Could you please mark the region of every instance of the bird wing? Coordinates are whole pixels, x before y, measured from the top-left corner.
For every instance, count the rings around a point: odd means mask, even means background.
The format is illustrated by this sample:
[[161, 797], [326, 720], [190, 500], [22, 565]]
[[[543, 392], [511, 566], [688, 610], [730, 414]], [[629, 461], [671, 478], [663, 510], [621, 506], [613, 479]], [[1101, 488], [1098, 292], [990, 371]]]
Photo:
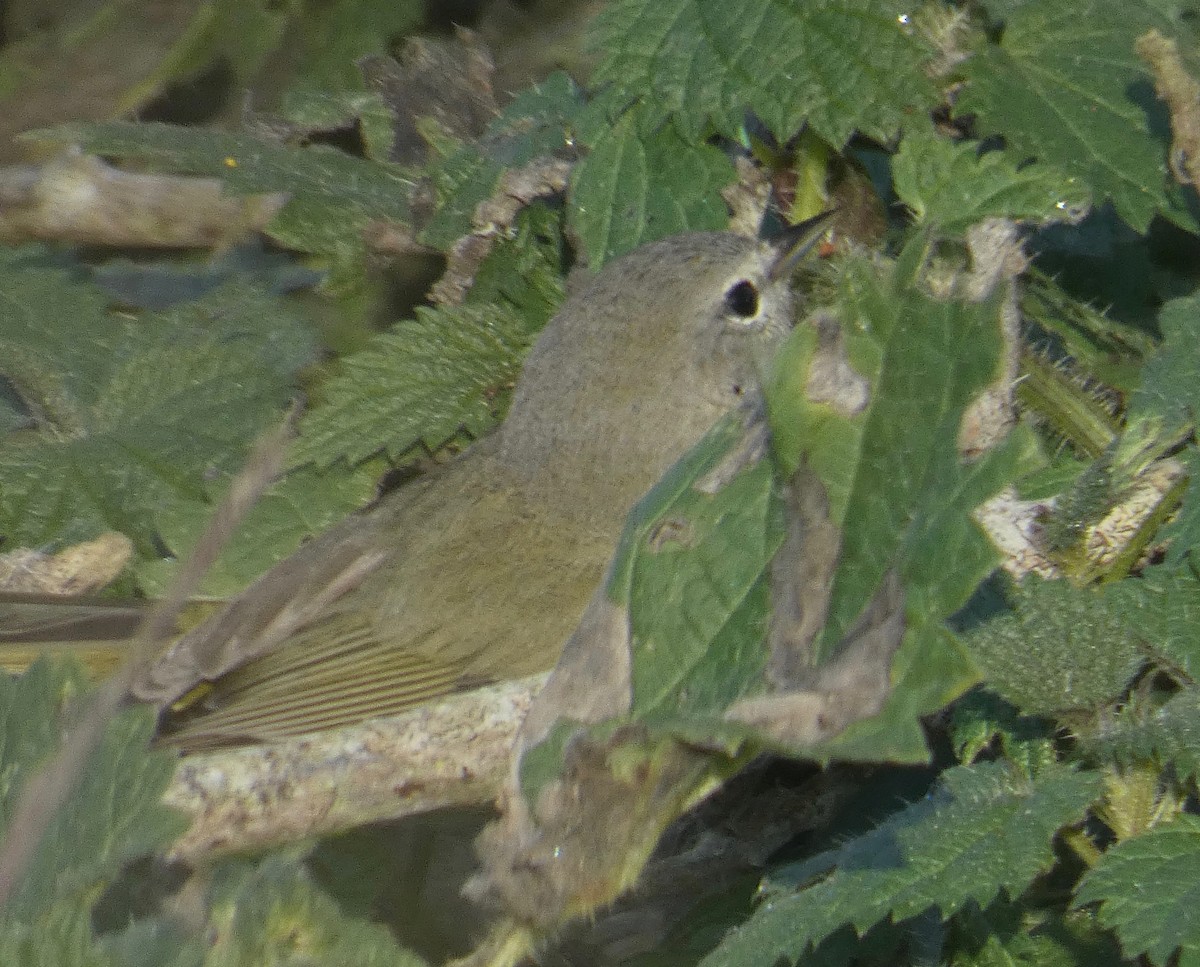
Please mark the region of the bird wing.
[[433, 482], [383, 510], [374, 523], [376, 545], [383, 536], [390, 545], [388, 557], [352, 588], [324, 605], [316, 618], [291, 632], [278, 647], [218, 674], [164, 713], [163, 732], [168, 741], [190, 750], [212, 745], [269, 740], [356, 723], [378, 716], [393, 715], [458, 690], [551, 669], [601, 577], [617, 535], [581, 527], [568, 515], [530, 497], [504, 469], [476, 459], [449, 465]]

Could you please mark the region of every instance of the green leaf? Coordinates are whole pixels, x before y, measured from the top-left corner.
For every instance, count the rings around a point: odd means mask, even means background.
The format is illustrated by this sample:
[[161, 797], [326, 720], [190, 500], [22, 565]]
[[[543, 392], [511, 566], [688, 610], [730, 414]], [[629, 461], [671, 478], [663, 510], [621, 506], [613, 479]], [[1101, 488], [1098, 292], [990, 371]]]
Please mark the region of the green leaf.
[[[1127, 957], [1145, 956], [1156, 966], [1176, 962], [1182, 967], [1191, 967], [1200, 962], [1200, 926], [1193, 914], [1200, 897], [1200, 883], [1194, 874], [1200, 858], [1200, 818], [1185, 814], [1111, 847], [1084, 877], [1076, 893], [1075, 904], [1100, 903], [1099, 920], [1116, 932]], [[1177, 950], [1179, 954], [1177, 962], [1172, 959]]]
[[734, 450], [744, 432], [737, 417], [724, 420], [668, 472], [632, 513], [614, 562], [608, 590], [615, 601], [629, 609], [634, 652], [633, 677], [633, 715], [653, 721], [681, 717], [707, 718], [716, 729], [727, 706], [759, 684], [765, 658], [766, 618], [769, 610], [766, 570], [783, 537], [782, 510], [774, 491], [773, 472], [769, 461], [758, 461], [713, 495], [701, 493], [693, 486]]
[[1056, 727], [1047, 721], [1022, 717], [1015, 707], [984, 688], [976, 688], [956, 702], [952, 709], [949, 732], [957, 757], [962, 764], [969, 764], [994, 744], [998, 744], [1005, 757], [1030, 776], [1036, 776], [1041, 769], [1052, 765], [1058, 760], [1054, 740]]
[[920, 68], [932, 52], [910, 23], [912, 6], [888, 0], [835, 0], [798, 4], [782, 0], [746, 0], [730, 3], [719, 0], [696, 0], [700, 14], [728, 75], [753, 88], [746, 92], [747, 107], [763, 119], [782, 142], [806, 123], [834, 147], [841, 148], [855, 131], [884, 142], [892, 139], [913, 113], [922, 113], [936, 101], [933, 86]]
[[892, 165], [896, 195], [912, 210], [920, 222], [931, 224], [940, 232], [956, 235], [986, 218], [1001, 217], [1036, 223], [1076, 219], [1087, 209], [1089, 190], [1076, 179], [1048, 165], [1032, 164], [1018, 168], [1007, 151], [982, 151], [978, 142], [954, 142], [921, 129], [907, 130]]
[[186, 174], [221, 177], [231, 191], [242, 194], [278, 191], [289, 193], [292, 202], [323, 213], [332, 223], [325, 228], [332, 235], [348, 234], [372, 218], [405, 221], [408, 216], [408, 181], [396, 167], [364, 160], [321, 145], [305, 148], [295, 147], [248, 135], [152, 123], [107, 122], [103, 123], [68, 125], [34, 134], [39, 138], [69, 141], [83, 150], [141, 161], [163, 170]]
[[570, 226], [582, 243], [592, 269], [646, 242], [688, 230], [721, 230], [728, 226], [728, 210], [720, 190], [735, 180], [735, 170], [727, 157], [714, 146], [689, 144], [671, 125], [648, 126], [641, 111], [626, 112], [588, 141], [591, 150], [574, 170], [571, 186]]
[[1140, 384], [1131, 401], [1131, 407], [1143, 412], [1157, 412], [1165, 416], [1181, 407], [1187, 419], [1194, 421], [1200, 414], [1200, 350], [1197, 346], [1197, 335], [1200, 330], [1200, 293], [1194, 293], [1184, 298], [1173, 299], [1160, 309], [1157, 320], [1162, 339], [1156, 352], [1143, 366]]
[[523, 359], [535, 336], [526, 320], [506, 306], [493, 304], [434, 309], [418, 306], [415, 319], [403, 321], [371, 341], [366, 348], [345, 359], [337, 375], [324, 384], [322, 404], [305, 416], [295, 452], [296, 465], [312, 462], [323, 468], [342, 458], [353, 464], [383, 450], [394, 460], [419, 443], [433, 451], [463, 431], [475, 437], [492, 428], [502, 416], [496, 400], [518, 377]]
[[521, 209], [507, 238], [494, 247], [477, 271], [466, 300], [468, 304], [498, 303], [517, 311], [525, 318], [531, 331], [539, 331], [551, 317], [565, 297], [564, 278], [568, 262], [563, 235], [560, 212], [547, 205], [535, 203]]
[[1150, 658], [1158, 660], [1194, 681], [1200, 680], [1200, 643], [1195, 632], [1200, 619], [1200, 578], [1188, 567], [1173, 568], [1169, 566], [1147, 568], [1139, 580], [1123, 580], [1112, 586], [1109, 592], [1114, 601], [1114, 606], [1123, 610], [1132, 628], [1134, 641]]
[[938, 791], [901, 811], [881, 826], [839, 848], [776, 874], [758, 911], [702, 962], [705, 967], [775, 962], [779, 957], [797, 961], [809, 947], [850, 923], [860, 935], [877, 922], [914, 917], [934, 908], [945, 918], [971, 901], [985, 907], [1002, 891], [1015, 897], [1054, 862], [1053, 838], [1062, 827], [1079, 821], [1101, 788], [1098, 776], [1058, 769], [1048, 770], [1032, 781], [1000, 762], [946, 770]]
[[[293, 376], [313, 353], [309, 332], [278, 297], [232, 282], [200, 300], [138, 317], [103, 313], [91, 290], [59, 271], [11, 262], [4, 274], [12, 308], [0, 318], [0, 346], [33, 348], [0, 354], [0, 371], [16, 387], [31, 411], [42, 418], [37, 432], [14, 433], [0, 450], [0, 530], [17, 545], [85, 539], [107, 529], [129, 534], [143, 557], [157, 556], [153, 516], [185, 502], [205, 502], [205, 477], [238, 468], [245, 447], [277, 415], [293, 391]], [[56, 281], [63, 295], [48, 290]]]
[[1173, 565], [1178, 565], [1188, 559], [1200, 545], [1200, 450], [1194, 444], [1189, 446], [1178, 456], [1186, 467], [1189, 480], [1181, 505], [1175, 517], [1163, 530], [1163, 537], [1169, 539], [1167, 551], [1167, 563]]
[[1155, 710], [1125, 709], [1096, 736], [1088, 737], [1084, 747], [1093, 755], [1123, 766], [1151, 762], [1170, 767], [1180, 781], [1193, 781], [1200, 776], [1200, 688], [1190, 686]]
[[1096, 588], [1076, 588], [1064, 581], [1048, 582], [1031, 577], [1012, 593], [1013, 611], [981, 624], [963, 637], [989, 687], [1030, 715], [1050, 715], [1071, 710], [1093, 710], [1114, 700], [1124, 690], [1145, 659], [1138, 642], [1142, 634], [1140, 613], [1129, 606], [1125, 590], [1113, 585]]
[[422, 967], [425, 961], [398, 946], [385, 926], [344, 914], [333, 900], [313, 883], [305, 868], [294, 859], [274, 853], [254, 868], [230, 864], [220, 871], [212, 904], [213, 941], [206, 960], [206, 967], [257, 967], [264, 964], [298, 967], [316, 963], [354, 964], [358, 967]]
[[1086, 913], [1076, 912], [1063, 916], [1032, 904], [1011, 903], [999, 899], [983, 911], [970, 904], [954, 918], [951, 936], [954, 954], [948, 961], [954, 967], [1017, 967], [1035, 964], [1039, 967], [1121, 967], [1126, 964], [1114, 939]]
[[[56, 811], [25, 876], [4, 911], [8, 921], [28, 921], [43, 914], [60, 901], [80, 905], [95, 898], [97, 891], [113, 879], [126, 862], [167, 845], [187, 827], [186, 819], [160, 803], [175, 768], [176, 756], [148, 749], [155, 726], [154, 710], [140, 706], [123, 712], [111, 722], [67, 800]], [[81, 676], [74, 666], [53, 665], [39, 660], [21, 678], [0, 678], [0, 705], [5, 713], [0, 725], [0, 770], [4, 776], [0, 834], [7, 833], [17, 795], [34, 772], [57, 748], [64, 723], [65, 700], [79, 698]]]
[[152, 97], [171, 81], [192, 80], [218, 62], [232, 70], [234, 87], [246, 84], [279, 43], [287, 30], [290, 10], [269, 0], [210, 0], [194, 7], [196, 15], [188, 30], [167, 54], [157, 71], [143, 80], [142, 97]]
[[640, 102], [648, 125], [672, 118], [688, 141], [697, 142], [712, 127], [730, 136], [740, 133], [746, 101], [736, 81], [730, 78], [713, 42], [696, 0], [660, 2], [653, 0], [617, 0], [604, 6], [593, 22], [588, 45], [606, 54], [592, 73], [592, 85], [600, 91], [601, 102], [615, 112]]
[[[889, 270], [880, 272], [866, 259], [852, 259], [843, 264], [837, 312], [847, 344], [848, 365], [870, 385], [870, 398], [860, 412], [848, 413], [805, 398], [804, 387], [817, 334], [809, 327], [799, 327], [777, 362], [774, 384], [767, 391], [777, 448], [787, 469], [808, 461], [828, 489], [831, 519], [844, 528], [842, 556], [835, 583], [829, 621], [817, 654], [826, 657], [867, 603], [885, 572], [898, 560], [905, 561], [905, 581], [941, 590], [926, 594], [931, 614], [939, 605], [956, 611], [994, 565], [995, 556], [982, 532], [968, 519], [970, 511], [1004, 483], [1011, 451], [965, 466], [954, 446], [964, 409], [995, 375], [1001, 347], [996, 301], [978, 304], [933, 299]], [[946, 555], [950, 548], [963, 556], [959, 565], [949, 565]]]
[[931, 52], [907, 21], [912, 8], [889, 0], [822, 0], [801, 4], [780, 0], [623, 0], [609, 5], [595, 23], [594, 47], [608, 54], [593, 74], [593, 84], [609, 87], [603, 96], [616, 106], [642, 101], [653, 122], [673, 116], [686, 138], [694, 142], [712, 127], [729, 137], [739, 137], [745, 110], [756, 113], [782, 142], [789, 140], [807, 122], [823, 139], [840, 148], [855, 131], [888, 142], [910, 118], [934, 106], [934, 87], [919, 68]]
[[18, 921], [8, 920], [0, 924], [0, 962], [25, 967], [117, 967], [118, 963], [96, 944], [91, 925], [90, 912], [77, 902], [60, 902], [53, 905], [34, 921]]
[[1154, 26], [1170, 37], [1182, 34], [1177, 17], [1164, 16], [1154, 3], [1116, 0], [1085, 0], [1071, 4], [1024, 3], [1011, 5], [1005, 14], [1002, 38], [979, 49], [961, 68], [968, 81], [955, 109], [978, 114], [980, 131], [1002, 135], [1012, 152], [1053, 164], [1092, 189], [1097, 203], [1111, 199], [1118, 213], [1139, 232], [1145, 232], [1154, 213], [1162, 212], [1188, 226], [1195, 227], [1177, 192], [1168, 193], [1165, 172], [1166, 145], [1157, 132], [1162, 128], [1163, 108], [1155, 103], [1145, 68], [1132, 51], [1135, 38]]
[[303, 10], [293, 20], [293, 29], [288, 36], [290, 57], [303, 66], [296, 83], [297, 89], [327, 92], [343, 90], [360, 90], [363, 83], [356, 64], [365, 55], [388, 52], [396, 40], [422, 25], [424, 10], [419, 0], [325, 0], [317, 2], [308, 1], [301, 5]]
[[168, 916], [144, 917], [132, 921], [122, 930], [116, 933], [105, 933], [99, 939], [99, 946], [121, 967], [202, 967], [207, 946], [202, 937], [186, 931], [178, 919]]
[[36, 420], [66, 437], [80, 432], [85, 412], [101, 394], [112, 371], [112, 358], [129, 336], [127, 327], [108, 314], [106, 297], [96, 288], [80, 284], [66, 272], [51, 266], [41, 248], [0, 249], [0, 273], [4, 274], [0, 295], [4, 313], [0, 314], [0, 372]]
[[395, 115], [379, 93], [350, 90], [329, 91], [304, 88], [286, 94], [279, 111], [287, 121], [305, 131], [333, 131], [358, 127], [367, 157], [375, 160], [386, 161], [394, 139]]
[[1140, 384], [1130, 400], [1126, 422], [1154, 418], [1160, 421], [1166, 433], [1179, 432], [1195, 427], [1200, 416], [1200, 351], [1197, 336], [1200, 331], [1200, 294], [1193, 294], [1185, 298], [1175, 299], [1167, 303], [1158, 313], [1158, 324], [1163, 338], [1158, 350], [1142, 367]]

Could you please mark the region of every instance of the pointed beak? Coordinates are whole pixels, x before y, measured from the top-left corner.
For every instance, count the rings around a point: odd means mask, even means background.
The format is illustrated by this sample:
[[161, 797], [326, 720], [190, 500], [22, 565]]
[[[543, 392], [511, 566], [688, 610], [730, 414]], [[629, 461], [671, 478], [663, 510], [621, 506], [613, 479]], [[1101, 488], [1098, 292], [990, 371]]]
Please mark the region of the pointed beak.
[[827, 231], [831, 219], [838, 209], [830, 209], [785, 230], [770, 241], [775, 250], [776, 256], [768, 274], [769, 281], [776, 281], [790, 275], [801, 261]]

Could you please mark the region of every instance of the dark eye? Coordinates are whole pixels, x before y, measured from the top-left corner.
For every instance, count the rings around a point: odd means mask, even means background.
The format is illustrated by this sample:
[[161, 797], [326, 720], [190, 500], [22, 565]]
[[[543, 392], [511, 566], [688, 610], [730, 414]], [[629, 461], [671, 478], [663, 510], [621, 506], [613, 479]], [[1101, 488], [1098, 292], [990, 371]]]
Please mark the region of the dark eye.
[[730, 287], [725, 294], [725, 304], [729, 312], [741, 318], [750, 318], [758, 314], [759, 304], [759, 294], [756, 285], [748, 280], [741, 280]]

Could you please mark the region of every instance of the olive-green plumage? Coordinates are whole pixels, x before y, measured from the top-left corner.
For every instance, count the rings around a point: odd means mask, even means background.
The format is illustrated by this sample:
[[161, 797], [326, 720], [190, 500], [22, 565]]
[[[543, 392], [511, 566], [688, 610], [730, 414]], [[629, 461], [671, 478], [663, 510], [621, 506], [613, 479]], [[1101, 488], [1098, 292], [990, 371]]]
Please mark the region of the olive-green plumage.
[[[547, 326], [525, 364], [509, 416], [497, 433], [310, 542], [259, 579], [221, 613], [177, 642], [135, 687], [137, 696], [163, 706], [165, 731], [184, 748], [282, 737], [397, 712], [450, 691], [550, 669], [604, 573], [630, 507], [725, 411], [757, 403], [760, 370], [793, 322], [785, 249], [727, 233], [692, 233], [657, 241], [613, 262], [568, 299]], [[212, 689], [177, 715], [170, 706], [203, 681]]]

